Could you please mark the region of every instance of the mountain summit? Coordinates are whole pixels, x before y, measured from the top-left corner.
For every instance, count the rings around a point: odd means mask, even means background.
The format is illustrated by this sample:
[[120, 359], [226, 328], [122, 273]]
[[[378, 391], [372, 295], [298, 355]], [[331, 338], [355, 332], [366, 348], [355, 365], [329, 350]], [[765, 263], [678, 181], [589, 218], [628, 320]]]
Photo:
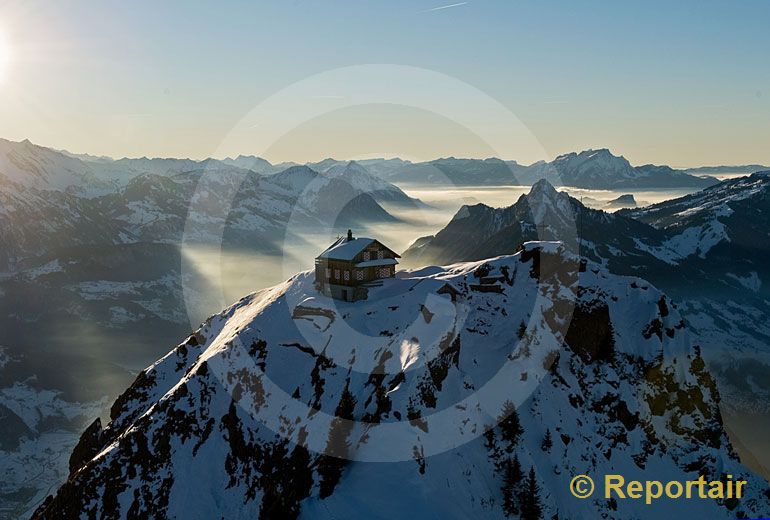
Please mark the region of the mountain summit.
[[564, 178], [564, 184], [570, 184], [570, 180], [586, 183], [592, 182], [597, 183], [606, 182], [617, 183], [635, 176], [634, 169], [625, 157], [613, 155], [607, 148], [597, 150], [589, 150], [578, 153], [571, 153], [559, 156], [551, 163]]
[[706, 187], [717, 183], [714, 179], [697, 177], [669, 167], [652, 165], [632, 166], [625, 157], [613, 155], [609, 150], [604, 148], [596, 150], [591, 149], [577, 153], [573, 152], [559, 156], [551, 162], [539, 162], [515, 172], [523, 184], [531, 184], [540, 179], [547, 179], [554, 184], [589, 189], [657, 188], [692, 187]]
[[[527, 508], [541, 508], [544, 518], [635, 517], [652, 513], [728, 519], [767, 511], [766, 483], [738, 464], [722, 426], [716, 388], [671, 301], [643, 280], [615, 276], [596, 265], [583, 266], [558, 243], [526, 243], [519, 254], [477, 262], [405, 272], [370, 289], [368, 300], [352, 303], [333, 301], [315, 292], [312, 274], [303, 272], [281, 285], [250, 295], [212, 318], [166, 356], [140, 373], [133, 385], [112, 405], [110, 422], [104, 429], [98, 421], [87, 430], [72, 456], [70, 479], [38, 509], [33, 518], [118, 517], [155, 517], [245, 518], [458, 517], [507, 518]], [[663, 502], [578, 500], [567, 491], [574, 475], [622, 474], [627, 480], [648, 478], [651, 470], [659, 480], [718, 479], [724, 474], [749, 481], [743, 501], [687, 500]]]
[[[404, 261], [412, 264], [471, 261], [515, 252], [522, 243], [532, 240], [560, 240], [572, 251], [579, 251], [584, 255], [613, 269], [621, 267], [628, 258], [615, 253], [619, 251], [626, 252], [637, 264], [642, 257], [651, 265], [665, 267], [666, 263], [653, 255], [651, 251], [663, 243], [665, 233], [634, 219], [587, 208], [565, 192], [556, 190], [548, 180], [542, 179], [535, 183], [528, 194], [521, 196], [513, 205], [503, 208], [494, 208], [481, 204], [461, 207], [451, 221], [435, 235], [420, 238], [403, 253]], [[629, 272], [627, 267], [620, 272]]]

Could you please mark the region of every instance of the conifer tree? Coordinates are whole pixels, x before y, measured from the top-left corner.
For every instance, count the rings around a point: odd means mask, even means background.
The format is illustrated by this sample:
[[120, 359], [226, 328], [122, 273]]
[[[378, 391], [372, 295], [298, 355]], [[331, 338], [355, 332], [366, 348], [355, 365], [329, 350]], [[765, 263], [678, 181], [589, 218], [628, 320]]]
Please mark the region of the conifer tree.
[[518, 485], [522, 481], [523, 477], [522, 469], [517, 455], [515, 453], [511, 463], [511, 475], [512, 481], [514, 485]]
[[510, 453], [513, 447], [517, 444], [519, 437], [523, 432], [523, 431], [516, 408], [511, 401], [506, 401], [503, 406], [503, 410], [498, 420], [499, 425], [501, 429], [502, 437], [509, 444], [507, 451]]
[[523, 485], [520, 496], [520, 508], [522, 520], [540, 520], [542, 517], [542, 506], [539, 495], [540, 489], [535, 474], [534, 467], [531, 467], [528, 475]]
[[503, 464], [503, 485], [501, 489], [503, 497], [503, 509], [507, 517], [519, 514], [519, 486], [523, 477], [521, 466], [516, 453], [512, 458], [506, 458]]
[[319, 456], [316, 469], [321, 479], [319, 486], [319, 496], [323, 499], [331, 495], [340, 479], [344, 468], [348, 462], [347, 458], [349, 446], [348, 437], [352, 428], [352, 420], [356, 401], [349, 389], [349, 379], [341, 396], [335, 412], [336, 417], [331, 422], [325, 453]]
[[547, 429], [541, 446], [543, 451], [548, 452], [549, 452], [552, 447], [553, 444], [550, 429]]

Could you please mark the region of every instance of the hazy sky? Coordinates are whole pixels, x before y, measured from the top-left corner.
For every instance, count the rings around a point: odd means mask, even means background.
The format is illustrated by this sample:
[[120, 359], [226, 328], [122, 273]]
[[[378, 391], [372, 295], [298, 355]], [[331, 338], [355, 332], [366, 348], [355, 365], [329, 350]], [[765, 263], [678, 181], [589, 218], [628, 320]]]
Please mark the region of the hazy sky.
[[[433, 114], [423, 108], [383, 104], [348, 107], [309, 119], [266, 150], [250, 149], [240, 140], [236, 151], [227, 137], [240, 120], [266, 99], [294, 83], [340, 67], [368, 64], [408, 65], [439, 72], [470, 85], [500, 103], [523, 122], [543, 148], [504, 150], [501, 155], [525, 162], [585, 148], [607, 147], [635, 163], [665, 163], [677, 166], [724, 163], [770, 163], [770, 3], [766, 1], [562, 1], [419, 0], [415, 1], [292, 1], [230, 2], [226, 8], [211, 2], [43, 2], [0, 2], [0, 42], [7, 42], [9, 63], [0, 69], [0, 136], [76, 151], [115, 156], [186, 156], [199, 158], [213, 154], [262, 153], [271, 161], [392, 155], [423, 159], [441, 156], [489, 156], [492, 152], [486, 141], [445, 114]], [[472, 112], [475, 99], [452, 98], [453, 90], [436, 86], [436, 96]], [[333, 83], [316, 95], [319, 103], [338, 97]], [[280, 126], [281, 110], [264, 115], [262, 126]], [[395, 94], [411, 87], [395, 78], [387, 87]]]

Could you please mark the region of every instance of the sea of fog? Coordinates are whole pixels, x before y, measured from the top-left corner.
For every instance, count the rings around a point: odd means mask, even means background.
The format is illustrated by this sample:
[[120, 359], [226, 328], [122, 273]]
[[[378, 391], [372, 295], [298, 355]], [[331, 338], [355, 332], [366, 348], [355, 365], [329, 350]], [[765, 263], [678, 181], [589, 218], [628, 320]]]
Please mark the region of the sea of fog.
[[[195, 284], [199, 301], [191, 312], [193, 321], [219, 311], [225, 306], [252, 292], [280, 283], [298, 272], [313, 268], [315, 256], [337, 238], [339, 232], [290, 230], [285, 238], [282, 255], [268, 255], [240, 250], [220, 250], [216, 248], [197, 246], [184, 246], [183, 253], [188, 272], [199, 278]], [[418, 198], [427, 204], [427, 208], [406, 210], [396, 206], [385, 206], [389, 212], [401, 220], [396, 223], [367, 225], [353, 231], [356, 235], [376, 237], [397, 252], [403, 252], [416, 238], [434, 234], [445, 226], [462, 205], [482, 203], [494, 207], [505, 207], [513, 204], [531, 188], [523, 186], [443, 187], [419, 185], [400, 185], [409, 196]], [[584, 202], [586, 206], [614, 211], [620, 208], [605, 208], [606, 204], [624, 194], [632, 194], [639, 205], [655, 203], [693, 193], [694, 189], [656, 190], [592, 190], [566, 187], [559, 189]]]
[[[410, 196], [418, 198], [431, 205], [448, 209], [454, 213], [461, 205], [481, 203], [494, 207], [504, 207], [509, 206], [516, 202], [520, 196], [529, 192], [530, 186], [493, 186], [471, 187], [441, 187], [418, 185], [401, 185], [400, 187]], [[653, 204], [693, 193], [696, 189], [622, 190], [600, 190], [569, 187], [559, 187], [558, 191], [564, 191], [576, 199], [581, 199], [586, 206], [611, 211], [619, 209], [619, 207], [609, 208], [605, 207], [609, 202], [623, 195], [633, 195], [638, 206]]]

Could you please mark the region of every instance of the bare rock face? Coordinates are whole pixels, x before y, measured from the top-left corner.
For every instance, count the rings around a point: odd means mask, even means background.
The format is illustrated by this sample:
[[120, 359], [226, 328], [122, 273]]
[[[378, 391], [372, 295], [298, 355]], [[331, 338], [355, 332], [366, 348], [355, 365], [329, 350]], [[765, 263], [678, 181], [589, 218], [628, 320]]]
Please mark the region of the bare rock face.
[[91, 460], [99, 452], [102, 447], [102, 430], [101, 419], [97, 418], [89, 425], [81, 436], [70, 457], [69, 464], [70, 474], [74, 473], [87, 462]]

